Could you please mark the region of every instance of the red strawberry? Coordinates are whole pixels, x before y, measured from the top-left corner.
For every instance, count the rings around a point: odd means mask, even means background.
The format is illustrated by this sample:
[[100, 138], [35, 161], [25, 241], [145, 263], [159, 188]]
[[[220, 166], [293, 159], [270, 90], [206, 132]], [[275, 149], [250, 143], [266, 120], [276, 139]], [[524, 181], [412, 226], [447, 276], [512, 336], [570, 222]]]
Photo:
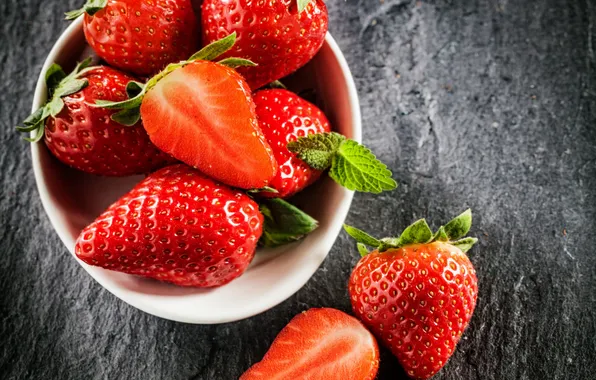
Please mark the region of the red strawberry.
[[255, 112], [255, 106], [246, 83], [236, 71], [221, 64], [205, 61], [195, 61], [174, 71], [158, 82], [144, 97], [141, 108], [141, 115], [145, 128], [154, 144], [187, 164], [197, 168], [211, 177], [232, 186], [246, 189], [265, 187], [276, 174], [276, 163], [270, 148], [259, 128]]
[[48, 148], [60, 161], [77, 169], [93, 174], [111, 176], [122, 176], [147, 173], [175, 161], [172, 157], [158, 150], [150, 141], [140, 122], [128, 127], [124, 127], [110, 119], [115, 112], [93, 106], [96, 100], [123, 101], [126, 97], [126, 84], [134, 78], [111, 68], [102, 66], [85, 68], [86, 63], [78, 67], [68, 77], [57, 64], [48, 69], [48, 86], [51, 97], [49, 102], [25, 121], [25, 127], [18, 127], [22, 131], [37, 131], [38, 139], [43, 138], [45, 129], [45, 141]]
[[228, 55], [250, 59], [259, 66], [241, 68], [239, 71], [247, 80], [252, 89], [256, 89], [292, 73], [310, 61], [322, 46], [328, 27], [328, 16], [326, 7], [322, 0], [310, 0], [301, 12], [298, 8], [298, 4], [304, 4], [306, 1], [292, 0], [204, 0], [202, 7], [203, 44], [208, 44], [233, 32], [238, 33], [238, 42]]
[[191, 4], [190, 0], [159, 0], [151, 1], [129, 0], [88, 0], [82, 9], [67, 13], [67, 19], [73, 19], [85, 13], [84, 31], [87, 42], [101, 58], [113, 66], [140, 76], [151, 75], [164, 68], [167, 64], [185, 59], [197, 50], [199, 43], [199, 26]]
[[322, 172], [312, 168], [288, 150], [287, 143], [307, 135], [327, 132], [331, 130], [328, 120], [320, 109], [290, 91], [280, 89], [262, 90], [256, 93], [253, 98], [256, 105], [256, 111], [260, 127], [273, 150], [274, 155], [278, 164], [277, 176], [268, 185], [279, 192], [273, 196], [286, 198], [300, 191], [314, 182], [319, 178]]
[[263, 217], [254, 201], [242, 193], [217, 183], [192, 168], [179, 164], [162, 169], [150, 175], [119, 200], [81, 232], [75, 247], [75, 254], [87, 264], [173, 283], [180, 286], [207, 287], [219, 286], [228, 283], [242, 274], [254, 257], [256, 244], [262, 233]]
[[338, 310], [326, 308], [308, 310], [293, 318], [290, 322], [279, 334], [261, 362], [257, 363], [241, 376], [239, 380], [279, 380], [294, 379], [325, 380], [373, 380], [377, 373], [379, 362], [379, 355], [377, 343], [371, 333], [356, 319]]
[[[378, 240], [354, 228], [346, 226], [348, 233], [358, 240], [361, 253], [365, 255], [353, 270], [349, 283], [349, 291], [354, 312], [392, 352], [398, 359], [408, 374], [414, 379], [429, 379], [443, 367], [453, 352], [474, 311], [478, 291], [475, 270], [465, 253], [478, 240], [473, 238], [462, 238], [470, 228], [472, 213], [468, 210], [433, 235], [425, 221], [421, 220], [406, 229], [399, 238]], [[368, 254], [363, 244], [377, 247]]]

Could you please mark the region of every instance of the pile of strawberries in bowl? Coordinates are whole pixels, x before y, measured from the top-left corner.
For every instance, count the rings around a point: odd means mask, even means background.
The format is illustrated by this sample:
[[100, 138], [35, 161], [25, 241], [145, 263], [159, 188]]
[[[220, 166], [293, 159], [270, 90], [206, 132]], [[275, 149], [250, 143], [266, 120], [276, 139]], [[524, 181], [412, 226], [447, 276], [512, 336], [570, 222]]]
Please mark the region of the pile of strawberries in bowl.
[[[82, 9], [67, 13], [67, 18], [79, 23], [90, 51], [68, 73], [56, 63], [46, 65], [43, 76], [43, 99], [18, 129], [34, 146], [34, 160], [44, 155], [39, 152], [41, 140], [61, 167], [97, 178], [131, 178], [135, 184], [77, 230], [74, 254], [86, 267], [106, 288], [143, 310], [185, 322], [210, 323], [233, 321], [265, 310], [262, 305], [251, 309], [252, 299], [235, 294], [235, 306], [220, 292], [199, 307], [205, 316], [222, 305], [218, 318], [193, 319], [191, 312], [175, 314], [192, 303], [176, 304], [177, 300], [193, 291], [219, 291], [240, 280], [258, 255], [257, 247], [284, 248], [320, 231], [319, 222], [308, 213], [325, 194], [302, 191], [323, 180], [353, 191], [377, 193], [397, 188], [390, 171], [364, 145], [338, 132], [346, 129], [330, 121], [319, 104], [344, 102], [336, 78], [319, 71], [332, 89], [323, 93], [288, 91], [314, 72], [305, 69], [326, 44], [328, 21], [326, 5], [320, 0], [206, 0], [195, 10], [189, 0], [88, 0]], [[467, 210], [433, 234], [424, 220], [417, 221], [396, 238], [377, 239], [351, 226], [344, 229], [357, 240], [362, 259], [352, 273], [348, 288], [354, 312], [360, 321], [334, 309], [315, 309], [300, 315], [282, 332], [263, 361], [251, 368], [242, 379], [301, 378], [374, 379], [379, 363], [376, 335], [398, 358], [411, 377], [425, 379], [437, 373], [451, 355], [475, 308], [477, 289], [475, 271], [465, 253], [477, 240], [465, 237], [471, 225], [471, 213]], [[283, 295], [271, 296], [270, 308], [298, 289], [266, 281], [256, 272], [247, 283], [263, 295], [277, 286], [283, 288]], [[38, 183], [45, 207], [55, 226], [60, 217], [52, 217], [54, 202], [61, 192], [48, 190], [48, 171], [34, 162], [35, 170], [46, 174]], [[293, 354], [306, 351], [329, 358], [327, 362], [308, 355], [301, 361], [291, 361]], [[108, 285], [100, 279], [106, 272], [126, 276]], [[293, 258], [277, 269], [291, 271], [298, 262]], [[342, 222], [352, 195], [338, 208]], [[148, 278], [132, 287], [124, 278]], [[332, 243], [338, 231], [329, 230], [324, 237]], [[168, 284], [167, 292], [154, 285]], [[245, 307], [241, 314], [230, 310]]]

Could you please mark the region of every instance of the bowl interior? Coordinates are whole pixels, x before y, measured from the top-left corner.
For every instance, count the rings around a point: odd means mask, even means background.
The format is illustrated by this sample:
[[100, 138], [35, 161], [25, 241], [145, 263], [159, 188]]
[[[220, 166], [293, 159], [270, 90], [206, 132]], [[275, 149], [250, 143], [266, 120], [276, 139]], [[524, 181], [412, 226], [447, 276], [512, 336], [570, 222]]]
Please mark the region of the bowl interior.
[[[301, 242], [274, 249], [259, 249], [253, 262], [244, 275], [227, 285], [216, 289], [188, 289], [86, 265], [77, 260], [102, 286], [126, 302], [144, 311], [164, 318], [191, 323], [219, 323], [235, 321], [260, 313], [278, 304], [300, 289], [316, 270], [329, 252], [340, 230], [349, 208], [353, 194], [326, 177], [296, 197], [295, 202], [320, 222], [320, 227]], [[108, 178], [89, 175], [67, 167], [54, 158], [41, 142], [32, 146], [34, 171], [44, 207], [53, 225], [69, 251], [73, 253], [74, 243], [79, 232], [111, 204], [141, 180], [142, 176], [122, 178]], [[354, 84], [344, 59], [332, 37], [328, 34], [323, 48], [311, 62], [284, 82], [293, 90], [314, 98], [323, 109], [335, 130], [349, 137], [360, 140], [360, 116]], [[33, 108], [37, 108], [45, 102], [46, 92], [43, 74], [51, 63], [57, 62], [67, 70], [72, 69], [75, 62], [90, 53], [83, 36], [81, 18], [66, 30], [54, 47], [48, 57], [38, 83]]]

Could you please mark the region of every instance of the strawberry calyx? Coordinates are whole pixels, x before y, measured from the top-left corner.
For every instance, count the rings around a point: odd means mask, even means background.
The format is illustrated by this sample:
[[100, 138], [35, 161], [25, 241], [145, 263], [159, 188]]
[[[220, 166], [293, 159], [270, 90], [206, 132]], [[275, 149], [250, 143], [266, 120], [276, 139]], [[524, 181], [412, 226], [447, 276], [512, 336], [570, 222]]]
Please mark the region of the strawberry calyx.
[[105, 8], [109, 0], [87, 0], [83, 7], [79, 9], [71, 11], [65, 13], [66, 20], [72, 20], [77, 18], [85, 13], [92, 16], [99, 11]]
[[298, 13], [300, 13], [304, 11], [308, 5], [308, 4], [312, 2], [314, 0], [295, 0], [297, 1], [296, 5], [297, 4]]
[[16, 126], [17, 131], [27, 133], [35, 132], [33, 137], [24, 137], [25, 140], [33, 143], [39, 141], [44, 136], [45, 121], [49, 116], [54, 117], [58, 115], [64, 107], [64, 102], [62, 98], [78, 92], [87, 87], [89, 83], [87, 79], [81, 78], [85, 73], [94, 68], [89, 66], [92, 61], [91, 57], [77, 64], [76, 68], [67, 76], [59, 64], [53, 63], [46, 72], [45, 77], [46, 84], [48, 91], [48, 101], [23, 121], [23, 126]]
[[329, 176], [343, 187], [353, 191], [376, 193], [394, 190], [398, 185], [392, 177], [392, 173], [367, 147], [336, 132], [312, 134], [297, 139], [288, 143], [287, 149], [312, 168], [323, 171], [329, 169]]
[[[119, 111], [111, 116], [112, 120], [124, 126], [131, 126], [137, 123], [140, 119], [140, 108], [145, 94], [154, 87], [162, 79], [175, 70], [197, 61], [213, 61], [233, 47], [236, 41], [236, 32], [233, 33], [204, 47], [187, 60], [170, 64], [163, 70], [148, 80], [145, 84], [133, 81], [128, 83], [127, 88], [128, 99], [124, 101], [116, 102], [97, 100], [95, 106]], [[254, 62], [243, 58], [229, 57], [216, 62], [234, 69], [239, 67], [248, 66], [257, 66]]]
[[313, 218], [299, 208], [280, 198], [272, 198], [259, 201], [259, 208], [264, 217], [263, 229], [263, 233], [259, 241], [259, 245], [270, 248], [276, 247], [298, 241], [315, 230], [318, 226], [318, 221]]
[[468, 251], [479, 239], [471, 237], [465, 237], [471, 228], [472, 220], [472, 214], [470, 209], [468, 209], [445, 225], [440, 227], [435, 233], [432, 232], [425, 219], [421, 219], [415, 222], [406, 228], [399, 237], [385, 238], [380, 240], [375, 238], [363, 231], [344, 224], [345, 231], [358, 242], [357, 247], [361, 256], [365, 256], [369, 253], [367, 246], [373, 247], [380, 252], [399, 248], [413, 244], [426, 244], [436, 242], [443, 242], [457, 247], [464, 253]]

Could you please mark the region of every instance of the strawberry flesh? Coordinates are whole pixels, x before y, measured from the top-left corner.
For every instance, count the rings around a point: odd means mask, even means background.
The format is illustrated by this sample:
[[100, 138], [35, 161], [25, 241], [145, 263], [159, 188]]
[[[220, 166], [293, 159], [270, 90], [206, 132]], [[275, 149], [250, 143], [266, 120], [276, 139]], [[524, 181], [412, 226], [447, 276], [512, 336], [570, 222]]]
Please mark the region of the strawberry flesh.
[[242, 77], [232, 69], [216, 63], [204, 61], [197, 61], [177, 69], [158, 82], [156, 86], [146, 94], [141, 107], [141, 115], [145, 128], [154, 144], [164, 151], [213, 178], [234, 187], [246, 189], [260, 188], [266, 186], [276, 174], [276, 161], [258, 125], [254, 104], [248, 87]]
[[239, 380], [254, 380], [258, 379], [277, 380], [295, 379], [326, 380], [373, 380], [377, 374], [379, 362], [379, 353], [377, 344], [371, 333], [356, 319], [338, 310], [327, 308], [318, 309], [314, 308], [297, 315], [290, 322], [279, 334], [261, 362], [257, 363], [241, 376]]

